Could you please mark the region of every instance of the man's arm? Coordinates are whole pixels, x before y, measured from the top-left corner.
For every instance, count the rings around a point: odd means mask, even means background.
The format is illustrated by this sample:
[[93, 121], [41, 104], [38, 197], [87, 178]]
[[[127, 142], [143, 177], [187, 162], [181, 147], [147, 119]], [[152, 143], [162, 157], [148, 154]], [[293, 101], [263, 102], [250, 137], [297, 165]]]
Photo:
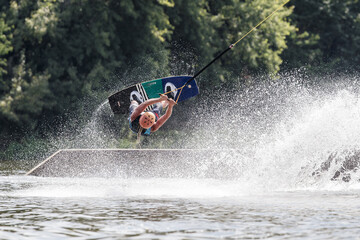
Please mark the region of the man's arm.
[[173, 107], [176, 103], [173, 99], [169, 99], [169, 104], [165, 114], [161, 117], [156, 122], [151, 128], [151, 132], [155, 132], [156, 131], [169, 119], [172, 114], [172, 111]]
[[133, 121], [149, 106], [156, 103], [167, 100], [169, 98], [165, 95], [162, 95], [158, 98], [150, 99], [140, 104], [134, 111], [131, 115], [130, 120]]

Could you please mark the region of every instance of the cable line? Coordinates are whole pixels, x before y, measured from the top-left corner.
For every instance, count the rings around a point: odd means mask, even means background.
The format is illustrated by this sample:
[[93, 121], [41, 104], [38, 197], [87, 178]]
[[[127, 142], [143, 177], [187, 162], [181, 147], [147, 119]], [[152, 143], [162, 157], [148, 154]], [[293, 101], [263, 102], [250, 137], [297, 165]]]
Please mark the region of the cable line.
[[266, 17], [258, 23], [258, 24], [245, 34], [238, 40], [234, 43], [232, 44], [217, 56], [210, 62], [204, 67], [200, 70], [192, 77], [181, 87], [177, 88], [163, 94], [165, 95], [174, 91], [180, 90], [179, 94], [176, 100], [176, 104], [177, 103], [184, 87], [186, 86], [193, 80], [198, 76], [206, 69], [232, 48], [241, 41], [252, 32], [267, 20], [277, 12], [289, 2], [291, 1], [289, 0], [284, 1], [279, 7]]

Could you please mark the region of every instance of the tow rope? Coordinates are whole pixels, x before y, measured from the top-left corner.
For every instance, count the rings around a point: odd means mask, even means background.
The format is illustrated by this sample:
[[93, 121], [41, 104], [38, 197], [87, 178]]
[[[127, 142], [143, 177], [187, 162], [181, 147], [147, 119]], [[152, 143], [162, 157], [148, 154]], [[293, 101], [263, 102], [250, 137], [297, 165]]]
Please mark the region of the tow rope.
[[177, 97], [176, 102], [177, 103], [184, 87], [185, 87], [193, 80], [198, 76], [206, 69], [211, 65], [223, 55], [231, 49], [257, 28], [267, 20], [273, 15], [277, 12], [289, 2], [291, 1], [289, 0], [284, 1], [279, 7], [266, 17], [262, 20], [255, 26], [249, 31], [245, 34], [238, 40], [234, 43], [230, 45], [221, 53], [213, 59], [213, 60], [200, 70], [192, 77], [182, 86], [178, 88], [172, 90], [165, 93], [163, 94], [166, 95], [175, 91], [180, 90], [180, 91]]

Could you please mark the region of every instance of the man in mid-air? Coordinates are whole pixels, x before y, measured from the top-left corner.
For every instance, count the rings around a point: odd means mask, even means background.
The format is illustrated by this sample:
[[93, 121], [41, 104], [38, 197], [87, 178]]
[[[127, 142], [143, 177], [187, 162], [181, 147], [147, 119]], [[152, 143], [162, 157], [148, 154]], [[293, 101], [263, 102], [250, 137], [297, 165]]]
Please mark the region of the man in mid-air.
[[[129, 126], [131, 130], [135, 133], [139, 133], [141, 130], [141, 135], [149, 136], [151, 132], [157, 131], [171, 116], [173, 107], [176, 103], [174, 100], [165, 95], [162, 95], [158, 98], [150, 99], [146, 101], [142, 102], [136, 94], [131, 96], [131, 103], [129, 109], [130, 114], [129, 119]], [[147, 107], [154, 104], [153, 110], [145, 111]], [[168, 107], [164, 115], [160, 116], [162, 109]]]

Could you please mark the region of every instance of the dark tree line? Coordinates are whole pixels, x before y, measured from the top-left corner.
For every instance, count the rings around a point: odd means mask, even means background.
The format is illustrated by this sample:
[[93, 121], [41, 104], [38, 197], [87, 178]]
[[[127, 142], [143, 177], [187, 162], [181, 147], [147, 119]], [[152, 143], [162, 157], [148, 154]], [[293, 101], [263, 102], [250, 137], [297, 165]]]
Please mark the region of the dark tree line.
[[[25, 134], [39, 131], [39, 126], [47, 125], [56, 126], [60, 117], [79, 108], [78, 100], [96, 93], [110, 92], [114, 86], [127, 85], [132, 81], [137, 82], [173, 74], [192, 74], [207, 63], [230, 44], [234, 42], [283, 3], [277, 0], [226, 0], [222, 1], [210, 0], [103, 0], [99, 1], [81, 0], [0, 0], [0, 125], [1, 147], [5, 147], [12, 139], [21, 139]], [[315, 69], [327, 68], [345, 68], [349, 66], [356, 70], [359, 63], [360, 3], [356, 0], [292, 0], [289, 4], [241, 42], [223, 58], [206, 72], [206, 87], [242, 85], [245, 77], [256, 73], [273, 74], [283, 70], [305, 66]], [[131, 72], [134, 65], [139, 71], [131, 76], [131, 80], [120, 74], [121, 79], [112, 77], [116, 73]]]

